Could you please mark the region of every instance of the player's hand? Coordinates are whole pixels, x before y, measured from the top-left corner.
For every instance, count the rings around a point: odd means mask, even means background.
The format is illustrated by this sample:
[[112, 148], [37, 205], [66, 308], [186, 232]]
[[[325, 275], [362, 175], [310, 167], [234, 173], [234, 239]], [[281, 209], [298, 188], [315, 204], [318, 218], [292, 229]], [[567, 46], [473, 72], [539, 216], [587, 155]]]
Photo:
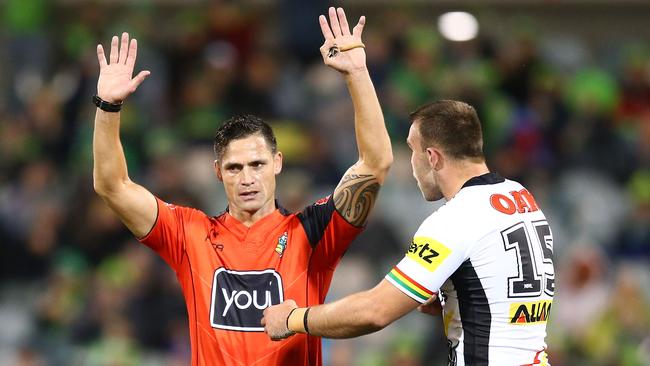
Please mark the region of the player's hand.
[[130, 42], [128, 33], [124, 32], [120, 42], [117, 36], [112, 37], [109, 59], [108, 64], [106, 58], [102, 44], [97, 45], [97, 53], [100, 69], [100, 74], [97, 87], [97, 95], [102, 99], [108, 102], [114, 103], [118, 103], [122, 101], [135, 91], [138, 87], [150, 73], [149, 71], [141, 71], [134, 79], [132, 77], [137, 54], [137, 40], [132, 38]]
[[291, 311], [297, 307], [295, 300], [287, 300], [280, 304], [272, 306], [264, 310], [261, 324], [265, 329], [265, 333], [274, 341], [278, 341], [289, 337], [295, 333], [287, 329], [287, 320]]
[[347, 74], [366, 69], [366, 54], [364, 48], [359, 47], [344, 51], [340, 49], [354, 45], [362, 45], [361, 37], [365, 21], [365, 17], [361, 16], [358, 23], [353, 29], [351, 34], [344, 10], [340, 8], [329, 7], [329, 23], [324, 15], [319, 15], [319, 22], [325, 40], [320, 49], [321, 54], [326, 65], [331, 67], [342, 73]]
[[418, 311], [432, 316], [436, 316], [441, 315], [442, 311], [442, 307], [436, 292], [428, 301], [421, 305], [417, 309]]

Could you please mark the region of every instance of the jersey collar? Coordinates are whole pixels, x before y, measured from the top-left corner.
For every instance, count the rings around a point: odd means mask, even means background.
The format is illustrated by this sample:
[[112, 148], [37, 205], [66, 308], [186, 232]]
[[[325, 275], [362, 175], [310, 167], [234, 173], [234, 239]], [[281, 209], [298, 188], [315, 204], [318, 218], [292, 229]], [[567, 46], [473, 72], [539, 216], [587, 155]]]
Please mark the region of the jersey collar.
[[[287, 210], [287, 209], [280, 205], [277, 199], [274, 200], [276, 209], [280, 214], [284, 216], [288, 216], [292, 213], [291, 212]], [[227, 205], [225, 209], [216, 216], [219, 217], [229, 212], [229, 205]]]
[[485, 174], [478, 176], [473, 177], [464, 183], [464, 184], [460, 189], [473, 186], [488, 185], [501, 183], [505, 181], [505, 178], [494, 172], [490, 172]]

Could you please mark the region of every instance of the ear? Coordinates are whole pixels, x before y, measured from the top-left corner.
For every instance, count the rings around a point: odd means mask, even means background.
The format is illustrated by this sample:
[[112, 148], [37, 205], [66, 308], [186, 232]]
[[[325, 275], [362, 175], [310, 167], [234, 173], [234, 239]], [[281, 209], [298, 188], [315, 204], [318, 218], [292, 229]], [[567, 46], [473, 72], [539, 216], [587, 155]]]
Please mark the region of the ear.
[[274, 171], [275, 175], [278, 175], [281, 171], [282, 169], [283, 157], [281, 152], [277, 152], [274, 157]]
[[438, 171], [442, 169], [444, 165], [444, 156], [442, 152], [437, 148], [433, 147], [429, 147], [425, 150], [427, 151], [428, 160], [429, 164], [434, 171]]
[[214, 160], [214, 169], [215, 175], [218, 179], [219, 181], [223, 182], [222, 173], [220, 167], [219, 161], [218, 160]]

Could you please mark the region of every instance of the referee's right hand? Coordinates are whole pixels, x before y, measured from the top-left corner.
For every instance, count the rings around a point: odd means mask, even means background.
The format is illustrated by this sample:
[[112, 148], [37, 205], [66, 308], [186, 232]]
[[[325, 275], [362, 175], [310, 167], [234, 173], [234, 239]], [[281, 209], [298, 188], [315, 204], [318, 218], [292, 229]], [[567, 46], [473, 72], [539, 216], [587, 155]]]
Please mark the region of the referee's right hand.
[[117, 45], [119, 40], [117, 36], [112, 37], [109, 62], [107, 62], [102, 44], [97, 44], [97, 53], [100, 69], [100, 73], [97, 88], [97, 95], [102, 99], [111, 103], [118, 103], [124, 101], [130, 94], [134, 92], [138, 87], [150, 73], [149, 71], [141, 71], [134, 79], [132, 77], [137, 54], [137, 40], [132, 38], [129, 43], [129, 33], [123, 32], [121, 39], [121, 45]]

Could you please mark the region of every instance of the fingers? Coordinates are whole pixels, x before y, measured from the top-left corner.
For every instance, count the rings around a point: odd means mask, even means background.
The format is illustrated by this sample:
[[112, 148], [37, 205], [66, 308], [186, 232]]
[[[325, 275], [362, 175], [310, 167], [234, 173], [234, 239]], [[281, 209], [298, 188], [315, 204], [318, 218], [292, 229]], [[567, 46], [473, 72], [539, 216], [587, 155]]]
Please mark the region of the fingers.
[[366, 22], [366, 20], [365, 16], [361, 16], [358, 23], [357, 24], [353, 29], [353, 31], [352, 35], [355, 37], [361, 38], [362, 33]]
[[326, 41], [330, 41], [334, 39], [334, 36], [332, 32], [325, 16], [320, 14], [319, 18], [319, 22], [321, 29], [323, 35]]
[[340, 28], [342, 33], [342, 35], [347, 36], [345, 35], [350, 35], [350, 32], [349, 27], [345, 13], [343, 9], [344, 8], [339, 7], [336, 11], [337, 11], [338, 20], [340, 24]]
[[113, 64], [118, 62], [118, 38], [117, 36], [113, 36], [111, 42], [111, 48], [109, 58], [110, 56], [110, 63]]
[[146, 77], [150, 75], [150, 71], [141, 71], [136, 77], [131, 80], [130, 85], [130, 89], [131, 93], [135, 92], [135, 91], [140, 84], [144, 81]]
[[330, 7], [329, 10], [329, 16], [331, 28], [335, 38], [337, 38], [341, 36], [342, 35], [341, 30], [341, 29], [336, 11], [334, 7]]
[[103, 47], [101, 44], [98, 44], [97, 47], [97, 54], [98, 60], [100, 67], [100, 69], [108, 65], [107, 64], [107, 63]]
[[126, 63], [128, 66], [133, 67], [135, 64], [136, 59], [137, 55], [137, 41], [134, 37], [134, 39], [131, 39], [128, 52]]
[[123, 32], [121, 39], [121, 43], [119, 53], [119, 57], [118, 62], [121, 64], [125, 64], [127, 58], [128, 52], [129, 36], [127, 32]]

